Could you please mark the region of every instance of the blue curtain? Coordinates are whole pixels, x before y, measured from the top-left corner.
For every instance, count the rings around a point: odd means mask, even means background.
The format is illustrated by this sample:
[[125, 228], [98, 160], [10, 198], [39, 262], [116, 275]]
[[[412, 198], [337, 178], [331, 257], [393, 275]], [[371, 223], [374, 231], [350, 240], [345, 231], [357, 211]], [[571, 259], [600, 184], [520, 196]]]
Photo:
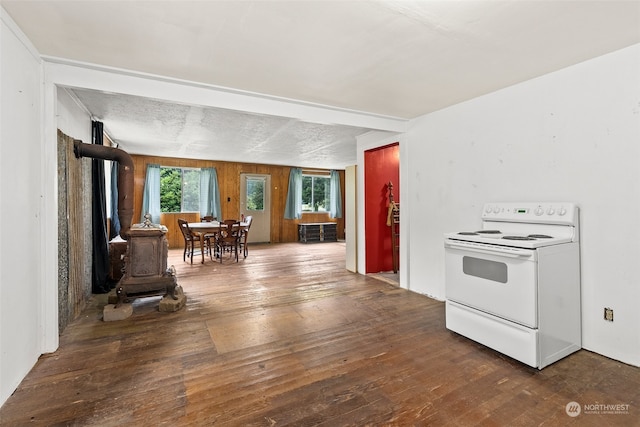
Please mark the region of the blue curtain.
[[151, 214], [151, 222], [155, 224], [160, 224], [160, 165], [149, 164], [147, 168], [145, 184], [143, 194], [143, 200], [141, 216], [141, 222], [145, 221], [143, 216], [147, 213]]
[[217, 176], [217, 172], [215, 168], [202, 168], [200, 175], [200, 217], [209, 215], [213, 216], [221, 220], [222, 211], [221, 210], [219, 186]]
[[340, 185], [340, 177], [339, 172], [335, 170], [331, 170], [330, 179], [330, 211], [329, 213], [331, 218], [342, 218], [342, 201]]
[[285, 209], [284, 218], [289, 219], [298, 219], [302, 217], [302, 170], [299, 168], [292, 168], [290, 172], [289, 183]]

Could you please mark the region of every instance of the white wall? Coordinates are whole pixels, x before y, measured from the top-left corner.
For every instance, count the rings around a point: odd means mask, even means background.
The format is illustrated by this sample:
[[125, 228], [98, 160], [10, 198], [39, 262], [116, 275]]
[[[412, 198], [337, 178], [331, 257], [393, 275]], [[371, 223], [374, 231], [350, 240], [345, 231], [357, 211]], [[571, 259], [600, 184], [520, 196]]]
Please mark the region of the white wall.
[[1, 33], [0, 62], [0, 136], [0, 406], [4, 403], [43, 353], [54, 351], [58, 345], [57, 256], [57, 182], [56, 130], [58, 126], [66, 134], [91, 143], [91, 128], [89, 115], [62, 89], [58, 90], [53, 84], [45, 85], [43, 67], [38, 53], [4, 10], [0, 8]]
[[92, 143], [91, 117], [84, 107], [76, 101], [75, 97], [72, 96], [67, 89], [58, 87], [56, 91], [57, 95], [56, 110], [57, 128], [67, 135], [80, 140], [88, 144]]
[[[41, 149], [42, 131], [42, 78], [41, 63], [36, 51], [20, 32], [4, 10], [0, 8], [0, 185], [0, 404], [4, 403], [35, 363], [47, 346], [43, 333], [44, 318], [41, 314], [47, 296], [43, 292], [44, 277], [39, 249], [43, 211], [43, 157]], [[57, 330], [57, 322], [52, 326]]]
[[[410, 281], [412, 290], [444, 300], [444, 264], [443, 233], [479, 227], [482, 203], [493, 201], [574, 201], [581, 206], [581, 226], [583, 347], [623, 362], [640, 366], [640, 284], [635, 266], [640, 258], [640, 91], [640, 45], [636, 45], [568, 68], [416, 119], [406, 135], [407, 155], [400, 168], [406, 170], [411, 186], [402, 188], [402, 207], [410, 209]], [[614, 323], [603, 321], [603, 307], [614, 309]]]

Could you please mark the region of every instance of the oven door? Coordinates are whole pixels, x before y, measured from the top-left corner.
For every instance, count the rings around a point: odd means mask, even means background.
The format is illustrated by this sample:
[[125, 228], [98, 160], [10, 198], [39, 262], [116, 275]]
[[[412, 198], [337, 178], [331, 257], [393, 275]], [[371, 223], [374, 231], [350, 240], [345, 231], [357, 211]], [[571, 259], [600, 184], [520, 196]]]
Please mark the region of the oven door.
[[535, 250], [505, 247], [493, 245], [445, 240], [445, 282], [447, 299], [520, 324], [532, 328], [537, 328], [537, 258]]

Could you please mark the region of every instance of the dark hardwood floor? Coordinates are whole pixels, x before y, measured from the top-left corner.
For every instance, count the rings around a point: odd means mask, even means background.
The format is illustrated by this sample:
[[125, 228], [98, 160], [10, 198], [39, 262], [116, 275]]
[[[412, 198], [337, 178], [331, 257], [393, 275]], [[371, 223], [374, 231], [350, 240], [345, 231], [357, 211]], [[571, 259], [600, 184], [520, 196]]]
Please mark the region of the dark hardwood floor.
[[[176, 266], [178, 279], [188, 298], [186, 308], [174, 313], [158, 312], [158, 298], [137, 299], [132, 317], [118, 322], [102, 322], [102, 309], [107, 300], [105, 295], [96, 296], [82, 315], [65, 329], [56, 353], [44, 355], [0, 411], [1, 426], [52, 425], [91, 426], [316, 426], [474, 426], [579, 426], [638, 425], [640, 417], [640, 369], [582, 350], [540, 371], [533, 369], [445, 329], [443, 303], [399, 288], [381, 279], [350, 273], [344, 269], [345, 245], [341, 243], [253, 245], [248, 258], [237, 263], [183, 263], [181, 250], [170, 250], [169, 263]], [[570, 402], [580, 403], [582, 412], [576, 417], [567, 416], [566, 407]], [[604, 413], [617, 408], [619, 414]]]

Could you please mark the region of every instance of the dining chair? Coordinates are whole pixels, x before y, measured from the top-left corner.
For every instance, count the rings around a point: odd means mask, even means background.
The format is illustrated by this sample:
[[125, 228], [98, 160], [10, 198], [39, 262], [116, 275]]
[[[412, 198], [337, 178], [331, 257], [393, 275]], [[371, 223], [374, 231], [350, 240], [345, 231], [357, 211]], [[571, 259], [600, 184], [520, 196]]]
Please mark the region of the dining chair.
[[211, 260], [214, 260], [214, 257], [219, 258], [221, 254], [219, 250], [218, 241], [220, 237], [220, 228], [218, 228], [217, 231], [208, 231], [204, 234], [203, 239], [206, 245], [206, 249], [210, 256]]
[[235, 255], [236, 262], [238, 262], [238, 251], [240, 236], [240, 222], [236, 220], [223, 220], [220, 230], [216, 237], [216, 250], [220, 261], [222, 264], [224, 252], [229, 252], [230, 256]]
[[252, 222], [252, 216], [246, 216], [244, 220], [245, 224], [246, 224], [244, 228], [242, 228], [241, 233], [239, 244], [241, 250], [242, 250], [244, 258], [246, 258], [248, 254], [248, 249], [247, 244], [248, 236]]
[[193, 264], [193, 258], [195, 247], [196, 240], [200, 245], [200, 250], [203, 251], [204, 249], [202, 246], [201, 234], [190, 229], [186, 220], [182, 219], [178, 219], [178, 224], [184, 238], [185, 247], [183, 253], [183, 261], [186, 261], [187, 254], [190, 258], [191, 264]]
[[[212, 260], [214, 255], [215, 249], [215, 240], [217, 236], [217, 232], [208, 232], [203, 235], [207, 250]], [[206, 215], [201, 217], [201, 222], [217, 222], [217, 217], [210, 215]], [[212, 242], [214, 249], [212, 252]]]

